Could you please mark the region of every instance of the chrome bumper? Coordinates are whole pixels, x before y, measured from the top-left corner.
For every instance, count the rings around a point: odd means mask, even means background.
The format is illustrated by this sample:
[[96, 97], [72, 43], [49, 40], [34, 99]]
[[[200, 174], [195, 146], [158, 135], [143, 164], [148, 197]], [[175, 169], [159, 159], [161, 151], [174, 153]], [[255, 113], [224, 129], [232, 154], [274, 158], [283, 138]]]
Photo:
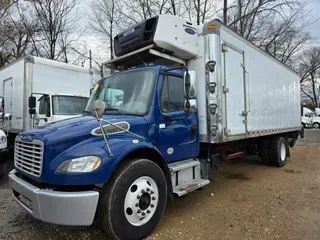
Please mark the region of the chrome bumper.
[[95, 191], [67, 192], [63, 192], [44, 189], [41, 189], [23, 180], [16, 175], [16, 170], [12, 170], [9, 174], [9, 182], [12, 189], [12, 197], [18, 202], [20, 206], [35, 218], [45, 222], [62, 225], [77, 226], [87, 226], [92, 224], [95, 214], [99, 197], [99, 193]]

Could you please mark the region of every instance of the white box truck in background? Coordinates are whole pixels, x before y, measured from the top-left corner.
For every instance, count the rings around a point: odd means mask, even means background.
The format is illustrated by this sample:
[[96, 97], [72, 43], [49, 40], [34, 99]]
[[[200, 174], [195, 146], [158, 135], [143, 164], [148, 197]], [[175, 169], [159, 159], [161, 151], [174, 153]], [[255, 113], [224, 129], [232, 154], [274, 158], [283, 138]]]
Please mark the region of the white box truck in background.
[[[15, 136], [22, 132], [41, 125], [81, 115], [85, 109], [93, 82], [93, 75], [91, 69], [46, 59], [27, 55], [0, 69], [0, 85], [1, 107], [1, 115], [2, 121], [0, 124], [0, 129], [4, 130], [7, 134], [8, 148], [13, 147]], [[35, 104], [29, 110], [29, 103]], [[30, 101], [28, 99], [33, 96]]]
[[317, 107], [314, 112], [310, 109], [306, 107], [303, 107], [302, 115], [301, 120], [302, 118], [302, 123], [305, 128], [309, 128], [307, 127], [313, 128], [311, 127], [318, 129], [320, 128], [320, 117], [317, 113]]

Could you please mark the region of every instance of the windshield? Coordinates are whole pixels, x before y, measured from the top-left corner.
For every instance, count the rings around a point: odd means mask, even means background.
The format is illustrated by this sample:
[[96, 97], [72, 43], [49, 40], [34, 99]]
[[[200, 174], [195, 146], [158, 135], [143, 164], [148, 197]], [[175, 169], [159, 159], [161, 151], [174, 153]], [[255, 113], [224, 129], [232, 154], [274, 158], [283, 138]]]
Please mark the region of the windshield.
[[93, 102], [98, 99], [104, 101], [106, 109], [105, 114], [119, 114], [142, 115], [146, 114], [148, 110], [155, 78], [154, 69], [142, 69], [140, 70], [135, 70], [126, 72], [122, 72], [117, 74], [112, 75], [100, 81], [96, 86], [90, 97], [86, 110], [86, 111], [91, 112]]
[[74, 96], [52, 96], [53, 106], [53, 115], [81, 115], [84, 111], [88, 101], [88, 98], [84, 97]]

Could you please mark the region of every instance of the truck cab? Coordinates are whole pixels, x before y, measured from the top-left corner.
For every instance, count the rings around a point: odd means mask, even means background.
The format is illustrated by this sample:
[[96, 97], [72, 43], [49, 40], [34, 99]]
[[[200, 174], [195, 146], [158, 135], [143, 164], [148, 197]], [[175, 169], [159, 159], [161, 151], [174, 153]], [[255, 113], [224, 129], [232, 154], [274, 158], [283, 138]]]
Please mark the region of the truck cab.
[[301, 117], [302, 121], [303, 124], [306, 128], [311, 127], [318, 129], [320, 128], [320, 118], [317, 114], [317, 113], [305, 107], [303, 107], [303, 116]]
[[87, 104], [89, 97], [79, 94], [72, 94], [74, 95], [66, 94], [57, 94], [59, 93], [52, 94], [48, 94], [42, 93], [40, 94], [33, 94], [29, 99], [29, 110], [30, 116], [33, 120], [33, 127], [38, 127], [42, 125], [47, 123], [51, 123], [74, 117], [78, 117], [81, 116]]

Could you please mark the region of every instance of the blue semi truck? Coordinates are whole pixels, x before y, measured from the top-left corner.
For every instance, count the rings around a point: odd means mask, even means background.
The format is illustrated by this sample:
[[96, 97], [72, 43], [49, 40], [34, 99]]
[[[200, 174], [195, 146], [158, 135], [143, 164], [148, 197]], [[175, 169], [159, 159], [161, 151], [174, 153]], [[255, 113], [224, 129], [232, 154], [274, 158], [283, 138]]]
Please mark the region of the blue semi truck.
[[[212, 172], [219, 167], [221, 157], [230, 159], [250, 154], [258, 154], [264, 164], [281, 167], [285, 165], [290, 154], [289, 148], [293, 147], [299, 135], [303, 136], [300, 119], [300, 94], [299, 79], [296, 73], [226, 27], [217, 19], [198, 26], [176, 16], [161, 15], [142, 22], [116, 36], [114, 40], [116, 58], [106, 63], [115, 73], [99, 81], [93, 89], [83, 116], [45, 125], [18, 135], [15, 141], [15, 168], [9, 175], [13, 198], [32, 216], [46, 222], [63, 225], [84, 226], [92, 224], [95, 216], [99, 216], [101, 224], [109, 237], [117, 239], [141, 239], [147, 237], [158, 225], [164, 213], [167, 201], [205, 186], [210, 182]], [[35, 100], [30, 97], [30, 106]]]

